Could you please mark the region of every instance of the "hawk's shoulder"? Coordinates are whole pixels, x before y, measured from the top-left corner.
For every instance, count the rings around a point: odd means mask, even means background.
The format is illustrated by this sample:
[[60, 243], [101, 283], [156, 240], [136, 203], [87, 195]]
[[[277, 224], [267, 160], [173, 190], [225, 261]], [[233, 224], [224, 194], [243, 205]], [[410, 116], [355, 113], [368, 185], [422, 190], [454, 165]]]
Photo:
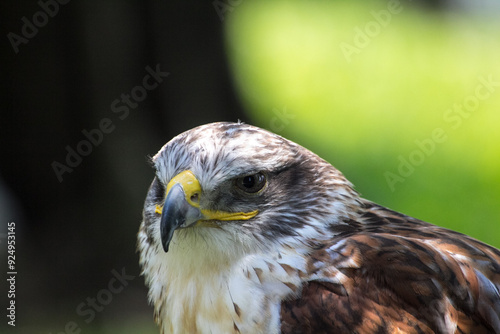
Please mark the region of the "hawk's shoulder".
[[313, 279], [305, 285], [299, 298], [283, 302], [281, 310], [282, 333], [328, 333], [332, 332], [387, 333], [399, 332], [412, 333], [485, 333], [500, 332], [500, 251], [467, 236], [432, 225], [367, 202], [361, 217], [363, 224], [352, 222], [336, 227], [338, 235], [328, 243], [323, 244], [310, 254], [309, 266]]

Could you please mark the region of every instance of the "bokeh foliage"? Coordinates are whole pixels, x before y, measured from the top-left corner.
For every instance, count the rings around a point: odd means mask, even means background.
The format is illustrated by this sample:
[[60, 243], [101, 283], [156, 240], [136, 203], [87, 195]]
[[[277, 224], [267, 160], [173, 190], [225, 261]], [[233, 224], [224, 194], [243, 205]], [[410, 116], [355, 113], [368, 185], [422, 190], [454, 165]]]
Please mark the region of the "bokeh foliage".
[[[362, 3], [351, 1], [261, 1], [242, 1], [230, 11], [227, 24], [227, 42], [231, 63], [240, 95], [254, 123], [295, 141], [317, 153], [342, 171], [354, 184], [363, 197], [418, 218], [468, 234], [495, 246], [500, 247], [500, 74], [500, 25], [493, 16], [483, 15], [479, 16], [449, 11], [436, 12], [414, 7], [407, 1], [374, 1]], [[388, 181], [388, 172], [398, 176], [401, 161], [414, 162], [413, 169], [392, 185]], [[431, 137], [436, 128], [443, 134], [438, 142]], [[462, 106], [462, 113], [457, 112], [454, 105]]]

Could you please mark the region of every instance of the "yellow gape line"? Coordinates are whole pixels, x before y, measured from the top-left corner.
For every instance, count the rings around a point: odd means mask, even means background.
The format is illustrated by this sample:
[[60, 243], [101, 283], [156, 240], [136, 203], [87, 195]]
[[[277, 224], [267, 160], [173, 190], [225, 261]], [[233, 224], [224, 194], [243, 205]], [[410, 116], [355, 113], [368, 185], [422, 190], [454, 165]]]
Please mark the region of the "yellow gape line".
[[[258, 210], [247, 212], [230, 212], [206, 210], [200, 208], [200, 203], [202, 190], [199, 182], [194, 174], [191, 171], [187, 170], [180, 173], [173, 178], [171, 180], [167, 185], [165, 199], [168, 195], [170, 190], [175, 184], [179, 183], [182, 187], [185, 194], [185, 200], [192, 206], [200, 210], [203, 217], [198, 223], [211, 220], [220, 221], [228, 221], [247, 220], [252, 218], [258, 214]], [[162, 214], [163, 206], [156, 205], [155, 213]]]
[[202, 213], [204, 217], [204, 220], [215, 220], [226, 221], [243, 220], [247, 220], [254, 217], [258, 212], [258, 210], [257, 210], [250, 212], [244, 213], [246, 212], [236, 212], [234, 213], [221, 211], [201, 210]]

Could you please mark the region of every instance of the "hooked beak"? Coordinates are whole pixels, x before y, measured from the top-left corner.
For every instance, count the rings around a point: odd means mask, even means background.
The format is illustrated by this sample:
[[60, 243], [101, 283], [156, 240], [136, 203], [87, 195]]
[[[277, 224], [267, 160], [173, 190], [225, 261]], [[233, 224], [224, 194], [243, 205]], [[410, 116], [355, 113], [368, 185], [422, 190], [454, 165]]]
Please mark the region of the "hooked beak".
[[189, 204], [186, 199], [186, 195], [181, 184], [177, 182], [170, 190], [167, 196], [161, 215], [160, 228], [162, 244], [165, 252], [167, 252], [169, 244], [174, 232], [177, 228], [189, 226], [198, 220], [202, 218], [201, 211], [197, 208]]
[[259, 212], [256, 210], [248, 213], [240, 212], [231, 212], [204, 210], [200, 208], [200, 201], [202, 193], [200, 183], [192, 172], [188, 170], [180, 173], [176, 176], [168, 183], [166, 191], [166, 198], [163, 207], [157, 205], [155, 212], [161, 214], [160, 227], [161, 240], [164, 251], [168, 252], [169, 245], [176, 229], [194, 226], [203, 226], [214, 227], [213, 221], [228, 221], [247, 220], [255, 216]]

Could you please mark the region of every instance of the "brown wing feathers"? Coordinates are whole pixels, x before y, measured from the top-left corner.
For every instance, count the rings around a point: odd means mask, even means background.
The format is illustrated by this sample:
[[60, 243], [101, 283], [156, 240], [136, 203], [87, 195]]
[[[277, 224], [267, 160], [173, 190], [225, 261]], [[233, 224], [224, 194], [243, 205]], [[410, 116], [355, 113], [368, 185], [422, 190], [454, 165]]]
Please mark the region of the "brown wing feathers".
[[311, 281], [303, 290], [300, 298], [286, 301], [281, 306], [282, 333], [500, 333], [500, 297], [498, 292], [500, 288], [500, 254], [497, 250], [462, 234], [434, 226], [367, 202], [359, 222], [349, 222], [351, 227], [311, 254], [310, 270], [318, 270], [326, 277], [324, 281]]

